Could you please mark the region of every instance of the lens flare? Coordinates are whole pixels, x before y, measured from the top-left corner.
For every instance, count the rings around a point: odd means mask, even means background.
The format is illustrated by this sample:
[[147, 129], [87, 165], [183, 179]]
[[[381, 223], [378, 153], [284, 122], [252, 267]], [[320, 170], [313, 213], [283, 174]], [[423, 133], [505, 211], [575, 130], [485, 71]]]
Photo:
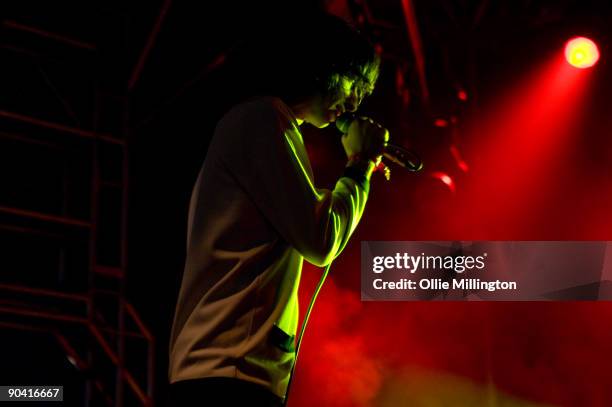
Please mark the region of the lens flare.
[[590, 39], [583, 37], [576, 37], [567, 42], [565, 49], [565, 56], [568, 63], [577, 68], [589, 68], [596, 64], [599, 58], [599, 52], [596, 44]]

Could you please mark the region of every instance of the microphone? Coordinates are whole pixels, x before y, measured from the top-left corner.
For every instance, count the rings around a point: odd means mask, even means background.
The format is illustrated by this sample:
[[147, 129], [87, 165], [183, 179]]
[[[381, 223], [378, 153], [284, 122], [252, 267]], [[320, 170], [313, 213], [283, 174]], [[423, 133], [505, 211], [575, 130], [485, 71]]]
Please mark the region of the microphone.
[[[392, 162], [412, 172], [420, 171], [423, 167], [422, 161], [416, 153], [412, 152], [401, 146], [390, 143], [388, 143], [383, 153], [383, 157]], [[347, 134], [351, 124], [357, 117], [351, 113], [345, 113], [337, 118], [335, 122], [336, 127], [342, 134]]]

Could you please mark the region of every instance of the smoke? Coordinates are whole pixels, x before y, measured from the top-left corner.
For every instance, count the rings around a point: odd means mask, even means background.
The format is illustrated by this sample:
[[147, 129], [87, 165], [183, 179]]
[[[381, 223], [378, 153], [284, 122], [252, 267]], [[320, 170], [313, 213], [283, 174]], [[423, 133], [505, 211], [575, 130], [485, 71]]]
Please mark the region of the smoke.
[[[320, 295], [306, 333], [289, 402], [289, 407], [324, 406], [356, 407], [419, 406], [473, 406], [477, 405], [510, 406], [560, 405], [569, 406], [595, 406], [612, 405], [612, 392], [608, 384], [608, 367], [612, 359], [609, 349], [612, 333], [604, 324], [612, 315], [612, 307], [609, 303], [481, 302], [361, 302], [355, 287], [358, 247], [353, 247], [333, 266], [331, 274]], [[307, 265], [304, 270], [301, 291], [301, 303], [303, 312], [321, 272]]]
[[[310, 320], [300, 354], [298, 367], [289, 403], [290, 407], [319, 405], [324, 406], [363, 407], [368, 406], [379, 391], [383, 378], [384, 367], [372, 351], [372, 347], [368, 343], [369, 335], [363, 335], [361, 329], [364, 307], [358, 296], [348, 290], [339, 289], [334, 280], [329, 278], [320, 295]], [[311, 295], [320, 275], [312, 266], [305, 266], [301, 290], [301, 309], [306, 310]]]

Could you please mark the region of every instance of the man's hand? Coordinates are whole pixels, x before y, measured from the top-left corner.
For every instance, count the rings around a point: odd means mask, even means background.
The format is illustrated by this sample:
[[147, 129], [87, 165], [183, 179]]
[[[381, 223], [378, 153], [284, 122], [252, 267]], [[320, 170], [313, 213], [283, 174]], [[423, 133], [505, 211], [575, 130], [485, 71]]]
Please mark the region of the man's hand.
[[353, 160], [356, 156], [361, 160], [369, 160], [376, 164], [380, 163], [384, 149], [389, 139], [389, 131], [368, 117], [358, 117], [352, 121], [347, 133], [343, 136], [341, 141], [348, 158]]

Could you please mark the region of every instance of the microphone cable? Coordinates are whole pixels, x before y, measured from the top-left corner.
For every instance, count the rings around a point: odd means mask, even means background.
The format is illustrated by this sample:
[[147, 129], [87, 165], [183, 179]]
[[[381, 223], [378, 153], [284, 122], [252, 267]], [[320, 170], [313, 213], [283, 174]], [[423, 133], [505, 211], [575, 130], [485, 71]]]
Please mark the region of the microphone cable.
[[311, 312], [314, 306], [315, 302], [322, 287], [329, 273], [333, 260], [325, 268], [312, 296], [308, 307], [303, 320], [298, 339], [297, 339], [294, 363], [291, 370], [289, 380], [282, 405], [282, 407], [286, 407], [289, 398], [290, 388], [292, 383], [295, 370], [297, 364], [298, 356], [300, 348]]

